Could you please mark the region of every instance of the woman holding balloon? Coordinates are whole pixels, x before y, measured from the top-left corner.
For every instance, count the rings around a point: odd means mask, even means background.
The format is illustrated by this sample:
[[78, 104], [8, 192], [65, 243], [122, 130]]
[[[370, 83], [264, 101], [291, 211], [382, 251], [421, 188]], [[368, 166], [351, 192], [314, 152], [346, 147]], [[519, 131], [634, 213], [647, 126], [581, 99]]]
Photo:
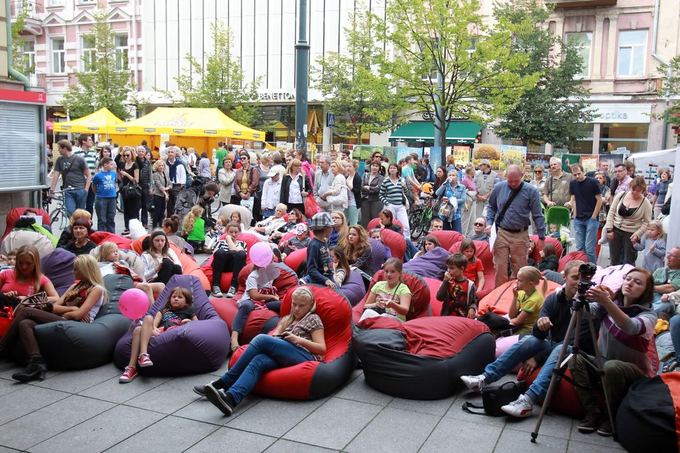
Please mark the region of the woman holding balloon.
[[45, 379], [47, 368], [34, 333], [34, 326], [56, 321], [71, 320], [87, 323], [91, 323], [107, 299], [107, 295], [98, 264], [94, 257], [90, 255], [79, 255], [74, 262], [74, 273], [76, 281], [54, 304], [47, 304], [47, 310], [25, 307], [18, 310], [12, 324], [0, 343], [0, 356], [16, 341], [20, 341], [29, 360], [28, 366], [22, 371], [12, 375], [13, 379], [22, 382], [26, 382]]

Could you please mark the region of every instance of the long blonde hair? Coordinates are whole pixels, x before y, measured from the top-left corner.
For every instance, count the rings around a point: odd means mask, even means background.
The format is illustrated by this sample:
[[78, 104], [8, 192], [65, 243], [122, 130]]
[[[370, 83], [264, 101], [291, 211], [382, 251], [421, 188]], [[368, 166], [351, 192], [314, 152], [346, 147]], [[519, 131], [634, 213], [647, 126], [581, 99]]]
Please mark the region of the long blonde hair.
[[203, 214], [204, 208], [199, 205], [194, 205], [191, 209], [186, 215], [183, 220], [182, 228], [185, 233], [189, 233], [193, 230], [195, 223], [196, 219], [200, 218]]
[[15, 257], [15, 263], [23, 255], [29, 256], [33, 262], [33, 273], [26, 276], [18, 274], [18, 267], [15, 266], [15, 274], [17, 279], [28, 277], [34, 284], [35, 292], [38, 292], [41, 286], [40, 281], [42, 276], [40, 256], [37, 248], [31, 245], [23, 245], [17, 249]]
[[[303, 297], [308, 299], [313, 304], [308, 312], [303, 318], [308, 315], [316, 312], [316, 304], [314, 296], [311, 290], [307, 287], [297, 287], [292, 294], [292, 299], [299, 297]], [[283, 332], [294, 322], [300, 321], [300, 319], [295, 319], [291, 313], [283, 318], [280, 322], [279, 332]]]
[[86, 254], [77, 256], [74, 261], [74, 270], [76, 270], [82, 275], [83, 279], [91, 283], [104, 287], [103, 280], [100, 269], [95, 259], [92, 255]]

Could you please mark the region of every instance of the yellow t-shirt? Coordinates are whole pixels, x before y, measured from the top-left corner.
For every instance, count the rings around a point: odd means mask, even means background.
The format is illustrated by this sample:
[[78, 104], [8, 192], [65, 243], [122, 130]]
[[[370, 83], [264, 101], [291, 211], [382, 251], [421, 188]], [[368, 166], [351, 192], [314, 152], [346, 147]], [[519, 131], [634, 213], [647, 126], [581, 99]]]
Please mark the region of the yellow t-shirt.
[[533, 326], [538, 318], [541, 309], [544, 302], [544, 297], [537, 289], [528, 297], [524, 291], [519, 290], [517, 298], [519, 310], [528, 314], [526, 321], [520, 326], [516, 333], [519, 334], [527, 334], [532, 332]]

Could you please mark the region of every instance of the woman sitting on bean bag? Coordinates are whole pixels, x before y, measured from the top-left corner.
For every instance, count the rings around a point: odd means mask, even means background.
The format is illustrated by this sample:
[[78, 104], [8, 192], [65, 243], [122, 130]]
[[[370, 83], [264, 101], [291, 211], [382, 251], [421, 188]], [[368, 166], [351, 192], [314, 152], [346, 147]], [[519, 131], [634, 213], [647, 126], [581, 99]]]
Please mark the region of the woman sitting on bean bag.
[[231, 222], [227, 224], [225, 238], [217, 241], [213, 254], [213, 259], [211, 264], [213, 272], [212, 277], [212, 295], [215, 297], [223, 297], [221, 290], [221, 281], [223, 272], [231, 272], [232, 276], [230, 288], [224, 297], [229, 298], [233, 298], [237, 291], [238, 283], [238, 276], [241, 270], [246, 265], [247, 251], [247, 242], [237, 239], [241, 231], [241, 226], [239, 223]]
[[34, 326], [62, 320], [75, 320], [87, 323], [91, 323], [106, 300], [106, 292], [97, 262], [90, 254], [76, 257], [74, 264], [74, 273], [77, 280], [55, 304], [49, 305], [50, 311], [45, 311], [34, 308], [22, 308], [18, 310], [10, 328], [0, 342], [0, 355], [4, 354], [15, 341], [20, 341], [29, 359], [29, 364], [25, 370], [12, 375], [12, 379], [22, 382], [44, 379], [47, 369], [46, 363], [42, 356], [34, 331]]
[[264, 373], [272, 369], [292, 366], [306, 361], [321, 360], [326, 351], [324, 327], [320, 317], [315, 312], [315, 301], [312, 291], [305, 287], [299, 287], [293, 291], [291, 313], [280, 321], [272, 336], [261, 334], [253, 339], [244, 353], [230, 369], [220, 378], [204, 386], [198, 386], [193, 389], [197, 393], [203, 395], [225, 415], [230, 416], [239, 403], [250, 393]]
[[85, 217], [82, 217], [75, 220], [71, 227], [72, 233], [72, 239], [61, 247], [77, 256], [90, 253], [97, 245], [88, 237], [92, 227], [91, 221]]
[[6, 269], [0, 272], [0, 306], [5, 305], [14, 306], [26, 297], [42, 291], [46, 293], [48, 302], [54, 303], [60, 298], [51, 281], [42, 273], [40, 257], [37, 249], [30, 245], [24, 245], [17, 250], [15, 259], [16, 263], [14, 269]]
[[347, 233], [341, 236], [338, 242], [338, 246], [343, 250], [351, 266], [371, 275], [379, 269], [372, 268], [372, 251], [367, 232], [361, 225], [353, 225], [348, 228]]
[[76, 209], [72, 214], [69, 220], [69, 224], [62, 232], [59, 238], [57, 243], [57, 247], [64, 248], [65, 245], [72, 241], [73, 237], [72, 228], [76, 221], [83, 218], [89, 220], [91, 225], [92, 215], [87, 210], [83, 209]]
[[144, 264], [144, 279], [148, 282], [159, 282], [165, 285], [170, 279], [174, 275], [182, 274], [182, 266], [179, 258], [173, 250], [169, 248], [168, 238], [164, 232], [160, 230], [155, 230], [150, 235], [148, 239], [148, 243], [141, 257]]

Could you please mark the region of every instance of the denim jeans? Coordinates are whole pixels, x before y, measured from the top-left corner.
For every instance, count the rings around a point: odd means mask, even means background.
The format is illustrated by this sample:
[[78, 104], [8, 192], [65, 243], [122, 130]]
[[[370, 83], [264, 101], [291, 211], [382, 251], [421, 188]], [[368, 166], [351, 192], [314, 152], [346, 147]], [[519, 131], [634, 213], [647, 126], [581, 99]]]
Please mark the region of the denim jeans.
[[676, 352], [676, 357], [680, 357], [680, 315], [674, 315], [670, 321], [670, 333], [674, 349]]
[[493, 383], [509, 373], [518, 365], [522, 362], [541, 353], [549, 350], [552, 346], [548, 340], [542, 340], [532, 335], [527, 335], [521, 339], [493, 362], [485, 367], [484, 374], [486, 383]]
[[94, 208], [96, 195], [93, 184], [91, 185], [86, 197], [86, 205], [85, 209], [92, 214], [94, 214]]
[[97, 219], [97, 230], [115, 233], [116, 198], [102, 198], [96, 197], [95, 204]]
[[575, 235], [575, 249], [579, 251], [584, 251], [588, 256], [590, 263], [596, 263], [596, 248], [597, 234], [599, 226], [599, 220], [589, 217], [586, 219], [574, 219], [573, 224]]
[[227, 388], [235, 403], [238, 404], [250, 393], [264, 373], [273, 369], [287, 367], [315, 359], [313, 355], [306, 350], [283, 339], [262, 334], [258, 334], [251, 342], [243, 354], [237, 361], [221, 378]]
[[[254, 308], [254, 302], [250, 299], [243, 299], [238, 302], [238, 310], [232, 325], [232, 331], [242, 333], [250, 313]], [[278, 313], [280, 310], [281, 301], [271, 301], [264, 304], [268, 309]], [[219, 286], [219, 282], [218, 285], [213, 286]]]
[[[538, 403], [544, 399], [547, 393], [551, 378], [556, 364], [562, 349], [562, 343], [555, 345], [546, 361], [543, 365], [538, 375], [525, 393], [535, 404]], [[569, 346], [569, 350], [571, 350], [571, 346]]]
[[64, 203], [67, 217], [70, 218], [73, 213], [76, 209], [85, 209], [86, 203], [87, 194], [83, 187], [79, 189], [69, 189], [64, 192]]

